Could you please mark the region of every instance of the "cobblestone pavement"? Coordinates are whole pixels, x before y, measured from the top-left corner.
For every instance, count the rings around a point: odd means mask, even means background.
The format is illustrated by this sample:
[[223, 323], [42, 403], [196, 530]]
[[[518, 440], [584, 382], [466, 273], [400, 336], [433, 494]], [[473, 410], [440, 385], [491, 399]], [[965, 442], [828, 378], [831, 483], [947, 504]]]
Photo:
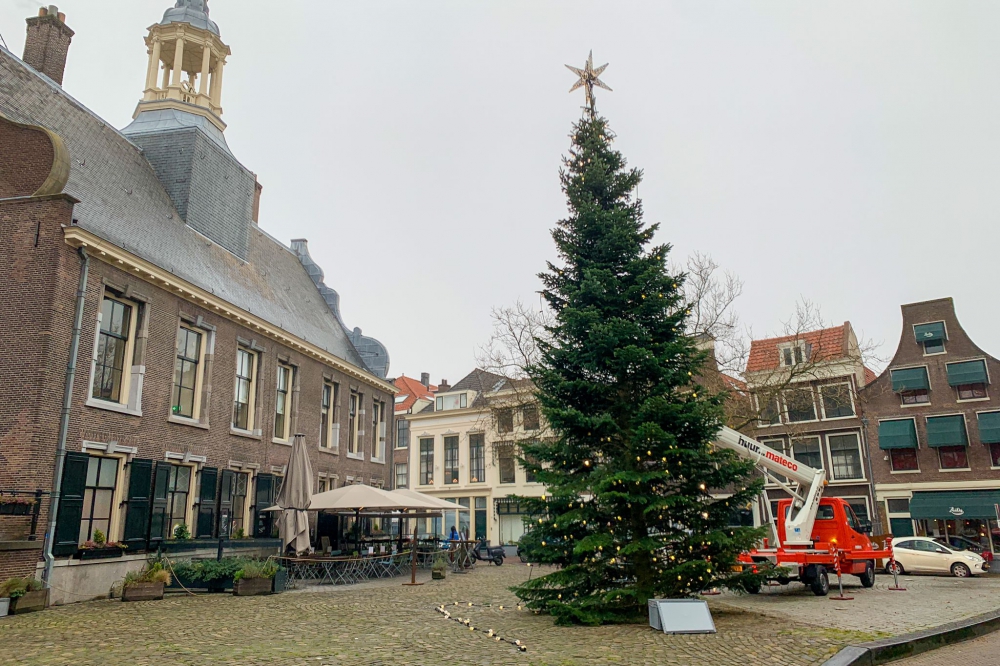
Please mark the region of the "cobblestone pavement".
[[995, 666], [1000, 660], [1000, 632], [995, 632], [985, 636], [921, 654], [911, 658], [893, 662], [893, 666]]
[[[746, 666], [751, 663], [781, 666], [820, 664], [846, 643], [870, 640], [873, 635], [801, 624], [791, 621], [773, 622], [733, 608], [716, 607], [713, 614], [719, 633], [712, 635], [666, 636], [645, 626], [555, 627], [551, 618], [513, 609], [516, 599], [506, 588], [544, 570], [510, 563], [501, 567], [481, 566], [467, 575], [449, 574], [445, 581], [430, 581], [428, 572], [422, 572], [423, 587], [403, 587], [399, 578], [350, 587], [316, 587], [269, 597], [236, 598], [231, 595], [169, 596], [163, 601], [128, 603], [105, 601], [76, 604], [25, 615], [0, 619], [0, 663], [26, 665], [118, 666], [154, 666], [180, 664], [211, 664], [323, 666], [421, 664], [577, 666], [585, 664]], [[484, 604], [455, 613], [527, 645], [526, 654], [446, 619], [434, 610], [437, 604], [455, 602]]]
[[[906, 592], [894, 592], [886, 589], [893, 584], [891, 575], [877, 575], [875, 587], [865, 590], [854, 576], [844, 576], [844, 594], [855, 598], [851, 601], [836, 601], [816, 597], [804, 586], [794, 582], [784, 586], [765, 587], [760, 594], [738, 596], [726, 593], [715, 598], [718, 604], [821, 627], [833, 627], [883, 635], [894, 635], [912, 632], [967, 618], [1000, 608], [1000, 576], [982, 576], [964, 579], [936, 576], [900, 576], [899, 582]], [[831, 597], [839, 593], [834, 577], [831, 581]], [[998, 654], [994, 663], [1000, 663]]]

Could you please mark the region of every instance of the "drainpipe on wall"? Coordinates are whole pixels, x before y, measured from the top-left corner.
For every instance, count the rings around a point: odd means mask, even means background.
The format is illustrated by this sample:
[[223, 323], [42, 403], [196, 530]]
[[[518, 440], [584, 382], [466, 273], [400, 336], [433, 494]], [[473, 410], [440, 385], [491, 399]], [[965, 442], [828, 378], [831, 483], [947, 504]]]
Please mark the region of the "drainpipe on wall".
[[50, 503], [49, 525], [45, 535], [43, 585], [50, 587], [54, 563], [52, 551], [58, 511], [67, 440], [80, 337], [82, 329], [83, 315], [89, 270], [90, 257], [82, 246], [77, 251], [82, 260], [79, 285], [76, 297], [75, 314], [72, 332], [70, 350], [66, 373], [63, 404], [61, 412], [54, 471], [53, 487]]

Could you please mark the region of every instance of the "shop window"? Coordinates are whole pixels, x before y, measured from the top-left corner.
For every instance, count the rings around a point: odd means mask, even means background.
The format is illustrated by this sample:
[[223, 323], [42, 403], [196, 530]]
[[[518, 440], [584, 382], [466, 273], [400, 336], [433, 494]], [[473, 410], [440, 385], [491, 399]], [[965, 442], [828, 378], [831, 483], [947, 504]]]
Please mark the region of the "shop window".
[[855, 480], [864, 478], [860, 445], [858, 434], [848, 433], [849, 434], [828, 435], [828, 441], [832, 471], [834, 480]]
[[891, 471], [918, 471], [919, 469], [917, 454], [917, 450], [913, 448], [902, 448], [900, 449], [891, 449], [888, 451], [890, 460]]
[[419, 441], [420, 485], [433, 485], [434, 481], [434, 475], [433, 471], [434, 463], [434, 438], [421, 438]]
[[232, 426], [235, 430], [252, 431], [254, 427], [255, 379], [256, 375], [255, 370], [257, 355], [253, 352], [240, 347], [237, 351], [235, 393]]
[[850, 384], [843, 383], [841, 384], [824, 385], [820, 388], [824, 417], [828, 419], [854, 416], [855, 412], [851, 393]]
[[444, 436], [444, 480], [445, 484], [455, 484], [459, 483], [459, 436]]
[[937, 447], [940, 461], [941, 469], [968, 469], [967, 446], [958, 445], [956, 446], [945, 446]]
[[177, 416], [195, 419], [199, 418], [200, 404], [200, 393], [199, 389], [202, 351], [202, 334], [190, 328], [181, 326], [178, 331], [176, 343], [176, 350], [172, 407], [172, 413]]
[[784, 397], [787, 417], [790, 423], [816, 420], [815, 404], [812, 390], [809, 388], [804, 389], [792, 389], [784, 392]]
[[539, 413], [537, 406], [532, 405], [522, 407], [522, 416], [523, 430], [530, 431], [538, 430], [540, 426]]
[[114, 499], [120, 460], [117, 458], [90, 456], [88, 463], [83, 499], [83, 511], [79, 534], [79, 544], [93, 540], [96, 531], [101, 531], [109, 542], [114, 540], [109, 533], [115, 504]]
[[485, 482], [485, 454], [484, 435], [481, 433], [469, 434], [470, 483], [480, 483]]
[[138, 307], [132, 302], [105, 295], [99, 317], [99, 329], [95, 360], [92, 394], [92, 398], [113, 403], [127, 404]]
[[516, 465], [514, 446], [514, 442], [499, 442], [495, 445], [497, 450], [499, 473], [499, 482], [502, 484], [510, 484], [515, 483]]

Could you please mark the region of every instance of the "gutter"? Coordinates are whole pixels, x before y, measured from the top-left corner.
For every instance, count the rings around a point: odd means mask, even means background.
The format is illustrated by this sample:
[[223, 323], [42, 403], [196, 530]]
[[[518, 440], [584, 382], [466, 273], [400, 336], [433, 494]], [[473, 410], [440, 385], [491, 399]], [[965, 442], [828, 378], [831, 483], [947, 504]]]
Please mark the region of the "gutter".
[[45, 544], [43, 554], [45, 565], [43, 576], [43, 584], [50, 588], [54, 562], [52, 551], [60, 499], [62, 478], [66, 454], [68, 431], [80, 338], [82, 329], [83, 314], [89, 271], [90, 257], [84, 247], [80, 247], [77, 251], [82, 260], [79, 285], [77, 290], [74, 320], [71, 339], [69, 358], [66, 371], [63, 405], [61, 410], [54, 471], [53, 486], [49, 510], [49, 524], [45, 534]]

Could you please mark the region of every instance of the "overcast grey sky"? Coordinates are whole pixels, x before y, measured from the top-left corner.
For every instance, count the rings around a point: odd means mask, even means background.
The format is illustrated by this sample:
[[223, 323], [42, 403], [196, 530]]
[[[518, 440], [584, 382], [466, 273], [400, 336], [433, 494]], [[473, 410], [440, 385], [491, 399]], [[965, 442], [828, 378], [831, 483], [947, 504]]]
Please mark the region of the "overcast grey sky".
[[[686, 2], [422, 1], [210, 0], [211, 14], [233, 52], [225, 73], [223, 101], [229, 146], [264, 185], [260, 226], [282, 241], [305, 236], [330, 285], [340, 292], [344, 319], [388, 345], [392, 373], [456, 381], [474, 366], [476, 348], [489, 336], [491, 306], [537, 300], [538, 273], [555, 253], [548, 231], [566, 210], [556, 174], [583, 97], [563, 63], [581, 66], [591, 48], [613, 92], [598, 91], [598, 105], [619, 137], [616, 145], [646, 176], [640, 190], [648, 222], [660, 222], [659, 240], [673, 243], [676, 262], [695, 251], [706, 252], [746, 281], [738, 310], [758, 336], [778, 330], [801, 296], [813, 300], [832, 323], [849, 319], [861, 335], [883, 341], [883, 354], [891, 357], [900, 334], [899, 304], [953, 295], [962, 324], [984, 349], [1000, 355], [1000, 310], [995, 306], [1000, 159], [1000, 2]], [[118, 128], [129, 122], [145, 78], [144, 33], [174, 0], [60, 0], [74, 37], [64, 84], [68, 91]], [[12, 51], [22, 53], [25, 18], [37, 12], [37, 0], [1, 0], [0, 31]]]

